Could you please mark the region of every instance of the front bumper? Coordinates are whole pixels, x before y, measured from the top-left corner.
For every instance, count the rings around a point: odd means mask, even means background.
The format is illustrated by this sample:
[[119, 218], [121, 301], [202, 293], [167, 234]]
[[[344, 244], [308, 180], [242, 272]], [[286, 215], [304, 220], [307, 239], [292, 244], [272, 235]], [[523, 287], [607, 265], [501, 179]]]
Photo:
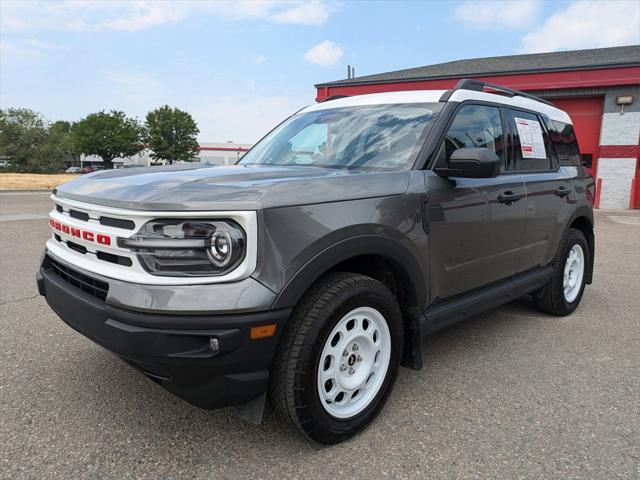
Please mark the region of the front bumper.
[[[74, 329], [103, 347], [113, 352], [179, 397], [201, 408], [210, 409], [245, 403], [266, 392], [271, 362], [277, 345], [279, 335], [290, 313], [290, 309], [233, 315], [185, 315], [146, 313], [114, 307], [97, 296], [77, 280], [71, 279], [55, 267], [53, 260], [46, 256], [36, 277], [39, 291], [59, 317]], [[250, 327], [276, 323], [276, 334], [268, 338], [250, 340]], [[218, 338], [219, 350], [214, 353], [210, 347], [210, 338]], [[82, 276], [85, 281], [91, 281], [90, 277]]]

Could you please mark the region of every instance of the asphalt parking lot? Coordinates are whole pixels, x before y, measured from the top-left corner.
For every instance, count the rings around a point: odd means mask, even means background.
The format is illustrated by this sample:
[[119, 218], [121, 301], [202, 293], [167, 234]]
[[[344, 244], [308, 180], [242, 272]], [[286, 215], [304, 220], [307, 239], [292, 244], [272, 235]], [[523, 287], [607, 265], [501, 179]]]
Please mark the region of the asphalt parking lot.
[[307, 443], [268, 412], [262, 426], [248, 424], [228, 410], [202, 411], [179, 400], [65, 325], [37, 294], [34, 276], [48, 231], [46, 214], [50, 207], [47, 194], [0, 194], [0, 477], [5, 478], [442, 478], [640, 478], [640, 215], [636, 212], [597, 212], [597, 247], [595, 280], [574, 315], [560, 319], [537, 313], [524, 299], [429, 337], [423, 343], [425, 368], [419, 372], [402, 369], [394, 392], [380, 416], [360, 436], [335, 447], [322, 447]]

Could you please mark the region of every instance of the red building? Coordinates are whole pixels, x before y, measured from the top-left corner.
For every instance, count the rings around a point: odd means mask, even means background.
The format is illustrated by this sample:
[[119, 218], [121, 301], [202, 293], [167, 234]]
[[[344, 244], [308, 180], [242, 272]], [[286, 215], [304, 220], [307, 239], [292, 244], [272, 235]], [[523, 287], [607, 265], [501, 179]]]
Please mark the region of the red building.
[[451, 88], [460, 78], [474, 78], [531, 93], [550, 100], [569, 114], [572, 118], [585, 164], [589, 166], [599, 185], [599, 208], [640, 208], [640, 45], [631, 46], [462, 60], [317, 84], [317, 102], [335, 95], [352, 95], [393, 91]]

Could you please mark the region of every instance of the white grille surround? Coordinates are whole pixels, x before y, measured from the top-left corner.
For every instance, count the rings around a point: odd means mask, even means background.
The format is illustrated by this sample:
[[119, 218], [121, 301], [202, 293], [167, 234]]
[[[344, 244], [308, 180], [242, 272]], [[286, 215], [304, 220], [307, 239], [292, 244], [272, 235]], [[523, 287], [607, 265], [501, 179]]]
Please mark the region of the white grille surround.
[[[115, 208], [71, 200], [51, 195], [54, 206], [49, 215], [49, 219], [69, 227], [66, 232], [53, 228], [51, 236], [46, 243], [46, 250], [59, 261], [105, 277], [127, 282], [145, 285], [188, 285], [226, 283], [240, 280], [249, 276], [255, 271], [257, 260], [257, 212], [250, 211], [143, 211]], [[135, 253], [129, 249], [118, 246], [117, 238], [130, 238], [147, 222], [160, 218], [230, 220], [236, 221], [244, 230], [246, 235], [246, 250], [244, 260], [231, 272], [217, 276], [193, 276], [183, 277], [152, 275], [143, 268]], [[107, 235], [111, 240], [109, 245], [87, 240], [71, 233], [70, 229], [92, 232], [97, 239], [98, 235]], [[132, 221], [135, 225], [135, 229], [130, 229], [104, 225], [100, 223], [100, 217], [104, 217]], [[131, 266], [122, 265], [99, 259], [98, 252], [131, 259]], [[88, 214], [88, 220], [77, 219], [70, 215], [69, 210]], [[67, 241], [87, 250], [85, 254], [70, 247]], [[57, 206], [61, 207], [62, 213], [58, 210]]]

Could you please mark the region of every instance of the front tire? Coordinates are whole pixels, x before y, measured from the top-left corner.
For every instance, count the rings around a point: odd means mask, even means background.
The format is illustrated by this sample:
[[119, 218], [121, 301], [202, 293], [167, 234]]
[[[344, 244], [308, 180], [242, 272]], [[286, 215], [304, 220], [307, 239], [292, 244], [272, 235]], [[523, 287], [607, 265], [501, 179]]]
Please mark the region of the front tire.
[[546, 313], [558, 316], [564, 316], [573, 312], [580, 302], [584, 291], [590, 256], [587, 242], [583, 233], [578, 229], [570, 228], [565, 236], [553, 261], [553, 274], [547, 285], [533, 296], [536, 307]]
[[334, 444], [351, 437], [367, 425], [382, 408], [395, 382], [402, 350], [403, 333], [401, 312], [396, 299], [386, 286], [374, 279], [362, 275], [347, 273], [331, 273], [321, 279], [303, 298], [295, 308], [280, 342], [272, 370], [269, 392], [271, 403], [279, 416], [287, 420], [306, 437], [323, 444]]

